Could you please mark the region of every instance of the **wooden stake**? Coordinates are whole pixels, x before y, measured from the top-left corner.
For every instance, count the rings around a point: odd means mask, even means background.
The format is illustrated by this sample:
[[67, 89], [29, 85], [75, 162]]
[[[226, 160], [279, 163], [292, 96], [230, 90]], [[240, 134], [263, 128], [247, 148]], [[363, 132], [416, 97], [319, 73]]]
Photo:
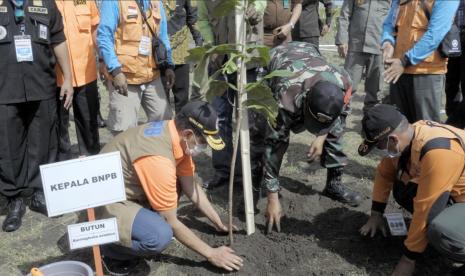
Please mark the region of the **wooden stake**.
[[[247, 107], [243, 105], [247, 98], [247, 94], [245, 90], [247, 82], [247, 68], [241, 59], [239, 62], [238, 79], [237, 88], [238, 86], [237, 110], [240, 114], [236, 117], [241, 121], [237, 130], [239, 131], [240, 139], [242, 166], [243, 187], [245, 208], [246, 224], [247, 234], [250, 235], [255, 232], [253, 200], [253, 194], [250, 159], [250, 142], [248, 118]], [[246, 54], [246, 33], [247, 35], [246, 21], [244, 15], [249, 1], [243, 1], [244, 6], [236, 10], [235, 24], [236, 28], [236, 44], [239, 50]]]
[[[97, 276], [104, 276], [103, 271], [102, 262], [101, 258], [100, 249], [99, 245], [96, 245], [91, 248], [93, 248], [94, 262]], [[88, 222], [95, 221], [95, 212], [93, 208], [88, 208], [87, 210]]]

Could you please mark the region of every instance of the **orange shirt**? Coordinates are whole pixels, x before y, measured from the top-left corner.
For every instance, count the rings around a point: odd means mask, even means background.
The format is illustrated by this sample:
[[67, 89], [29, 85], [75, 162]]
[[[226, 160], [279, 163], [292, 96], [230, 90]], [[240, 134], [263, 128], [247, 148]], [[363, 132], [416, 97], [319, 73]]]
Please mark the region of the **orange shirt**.
[[157, 211], [165, 211], [177, 208], [178, 199], [177, 184], [177, 177], [188, 176], [193, 176], [195, 168], [192, 158], [184, 153], [178, 133], [175, 126], [174, 121], [169, 121], [169, 129], [172, 140], [172, 144], [175, 163], [165, 157], [159, 156], [147, 156], [137, 159], [133, 165], [149, 202], [152, 208]]
[[[432, 150], [426, 153], [422, 160], [418, 163], [411, 161], [408, 167], [410, 173], [405, 173], [401, 176], [401, 180], [405, 183], [410, 181], [418, 184], [416, 197], [414, 199], [414, 210], [407, 238], [404, 243], [408, 250], [420, 253], [424, 251], [428, 243], [427, 236], [427, 222], [429, 213], [433, 205], [442, 193], [449, 192], [456, 202], [465, 202], [465, 173], [463, 172], [465, 163], [465, 156], [462, 147], [456, 140], [451, 141], [451, 149], [438, 149]], [[392, 159], [388, 158], [384, 158], [378, 166], [375, 178], [372, 198], [374, 202], [387, 203], [394, 182], [396, 178], [398, 158]], [[412, 148], [415, 149], [415, 144], [419, 141], [424, 140], [427, 133], [418, 124], [414, 124], [415, 132], [415, 136]], [[412, 152], [412, 156], [417, 154]]]
[[[80, 87], [96, 80], [97, 76], [95, 49], [94, 42], [92, 36], [92, 32], [99, 23], [100, 19], [98, 10], [93, 0], [77, 0], [73, 1], [63, 0], [56, 0], [57, 6], [63, 16], [64, 32], [67, 39], [68, 50], [70, 58], [70, 62], [73, 79], [73, 87]], [[60, 86], [63, 84], [63, 75], [58, 65], [56, 66], [57, 77], [57, 85]]]

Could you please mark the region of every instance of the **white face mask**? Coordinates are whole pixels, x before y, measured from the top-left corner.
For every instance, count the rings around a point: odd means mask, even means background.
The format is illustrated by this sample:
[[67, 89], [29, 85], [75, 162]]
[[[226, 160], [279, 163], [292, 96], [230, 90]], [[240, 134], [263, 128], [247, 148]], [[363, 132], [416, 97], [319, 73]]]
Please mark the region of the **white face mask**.
[[386, 156], [390, 158], [395, 158], [401, 156], [402, 152], [401, 153], [400, 148], [398, 144], [396, 144], [396, 151], [394, 152], [389, 150], [389, 138], [388, 136], [386, 147], [383, 151], [385, 155]]
[[195, 146], [194, 148], [190, 148], [189, 146], [189, 142], [188, 144], [187, 139], [184, 139], [186, 143], [187, 149], [188, 154], [193, 157], [198, 155], [203, 152], [207, 149], [207, 145], [205, 144], [198, 144], [194, 134]]

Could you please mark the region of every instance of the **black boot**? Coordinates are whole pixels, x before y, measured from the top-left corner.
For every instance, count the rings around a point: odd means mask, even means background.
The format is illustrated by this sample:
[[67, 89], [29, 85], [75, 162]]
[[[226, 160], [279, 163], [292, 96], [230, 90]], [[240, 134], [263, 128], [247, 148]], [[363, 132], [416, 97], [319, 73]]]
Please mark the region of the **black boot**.
[[35, 192], [31, 199], [29, 207], [30, 210], [43, 214], [46, 216], [47, 216], [47, 211], [46, 206], [44, 192], [39, 190]]
[[352, 191], [342, 184], [341, 180], [343, 172], [343, 168], [342, 167], [338, 168], [332, 168], [327, 170], [327, 177], [326, 186], [324, 189], [322, 194], [330, 198], [347, 204], [353, 207], [355, 207], [359, 205], [361, 201], [361, 197], [358, 192]]
[[11, 232], [15, 231], [20, 228], [20, 227], [22, 223], [22, 218], [24, 215], [26, 210], [26, 206], [25, 199], [23, 198], [15, 198], [10, 200], [8, 207], [8, 212], [2, 226], [3, 231], [7, 232]]

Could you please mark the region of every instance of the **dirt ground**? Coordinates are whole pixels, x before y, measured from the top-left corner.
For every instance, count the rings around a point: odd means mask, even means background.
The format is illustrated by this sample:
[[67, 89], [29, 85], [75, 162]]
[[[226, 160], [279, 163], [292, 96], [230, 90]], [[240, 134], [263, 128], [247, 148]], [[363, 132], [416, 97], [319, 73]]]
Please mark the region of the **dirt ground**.
[[[250, 236], [245, 235], [244, 216], [236, 210], [241, 200], [240, 191], [236, 196], [236, 208], [235, 223], [241, 230], [235, 236], [234, 250], [245, 259], [243, 271], [231, 274], [244, 275], [389, 275], [401, 255], [401, 246], [403, 238], [380, 238], [370, 239], [359, 236], [358, 231], [369, 215], [373, 172], [379, 157], [375, 156], [364, 158], [358, 156], [356, 150], [360, 142], [361, 95], [354, 95], [353, 100], [353, 110], [346, 129], [344, 148], [350, 159], [343, 181], [353, 189], [361, 192], [365, 199], [361, 206], [354, 208], [333, 201], [320, 195], [325, 183], [326, 171], [317, 164], [306, 164], [305, 153], [313, 137], [307, 133], [291, 136], [291, 143], [283, 162], [280, 179], [282, 184], [281, 201], [286, 216], [282, 223], [282, 232], [265, 235], [265, 223], [264, 212], [266, 205], [266, 199], [262, 198], [257, 201], [257, 212], [255, 216], [256, 232]], [[28, 211], [25, 216], [22, 228], [14, 233], [0, 232], [0, 276], [24, 275], [34, 266], [39, 266], [61, 260], [79, 260], [92, 265], [91, 249], [69, 251], [67, 243], [66, 226], [77, 221], [77, 214], [70, 214], [57, 218], [50, 218]], [[146, 260], [133, 275], [137, 276], [154, 275], [215, 275], [226, 273], [214, 267], [178, 242], [174, 241], [162, 255]], [[205, 241], [214, 246], [219, 246], [229, 243], [227, 237], [216, 234], [211, 224], [183, 198], [178, 212], [181, 220]], [[418, 262], [416, 275], [445, 275], [455, 265], [440, 256], [433, 250], [429, 249], [425, 257]], [[227, 191], [225, 187], [210, 192], [209, 196], [223, 219], [227, 220]], [[212, 174], [209, 155], [203, 155], [196, 159], [199, 176], [203, 179], [208, 179]], [[108, 131], [101, 129], [102, 143], [107, 142], [110, 138]], [[103, 114], [107, 115], [107, 95], [103, 93]], [[387, 209], [399, 212], [398, 207], [391, 203]], [[332, 53], [327, 53], [329, 57], [336, 62], [341, 63]]]

